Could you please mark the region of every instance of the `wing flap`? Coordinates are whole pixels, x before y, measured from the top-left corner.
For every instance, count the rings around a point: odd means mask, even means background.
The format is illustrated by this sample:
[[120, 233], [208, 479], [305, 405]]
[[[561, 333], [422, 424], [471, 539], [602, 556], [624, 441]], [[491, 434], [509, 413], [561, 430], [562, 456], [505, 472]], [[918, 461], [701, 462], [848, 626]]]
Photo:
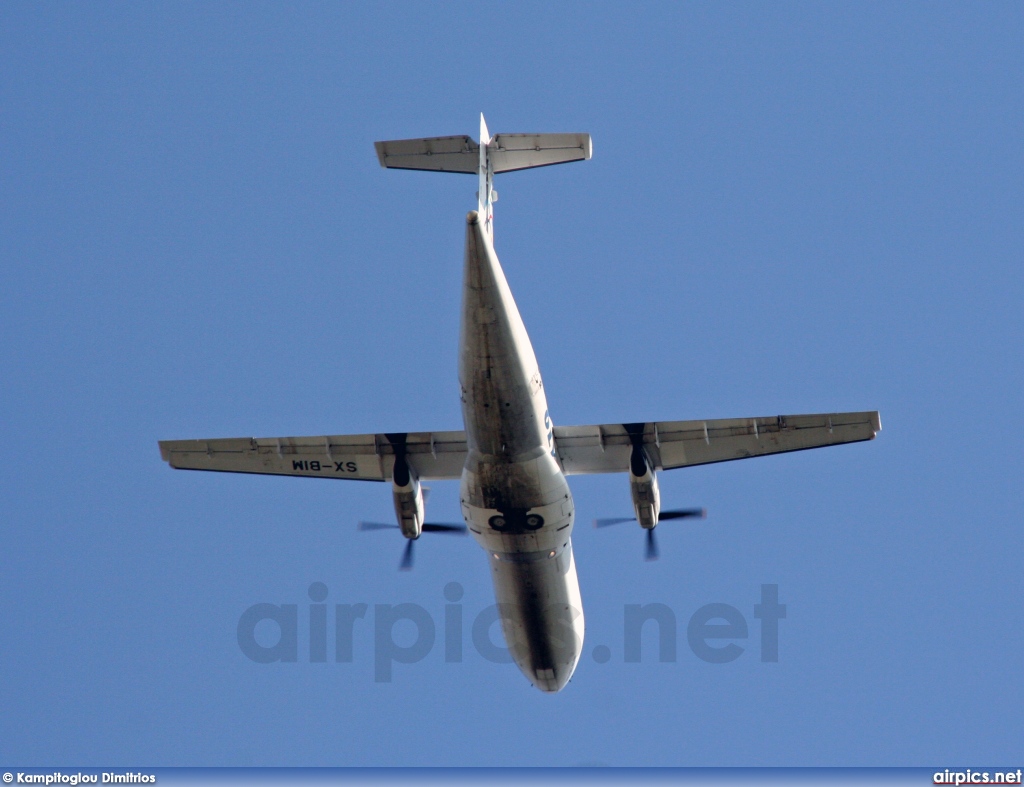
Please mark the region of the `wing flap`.
[[160, 441], [161, 457], [176, 469], [185, 469], [356, 480], [384, 481], [392, 479], [395, 451], [393, 441], [403, 438], [408, 461], [420, 479], [427, 480], [459, 479], [465, 461], [466, 443], [464, 431], [391, 434], [338, 435], [270, 438], [235, 438], [202, 440]]
[[554, 427], [554, 435], [558, 457], [566, 474], [579, 474], [624, 472], [628, 469], [631, 448], [628, 434], [622, 424], [606, 424], [604, 425]]
[[[881, 427], [878, 411], [801, 415], [698, 421], [651, 422], [643, 425], [643, 445], [658, 469], [670, 469], [836, 445], [873, 439]], [[622, 423], [588, 426], [556, 427], [554, 431], [558, 454], [566, 474], [622, 472], [628, 471], [631, 446], [629, 434]]]

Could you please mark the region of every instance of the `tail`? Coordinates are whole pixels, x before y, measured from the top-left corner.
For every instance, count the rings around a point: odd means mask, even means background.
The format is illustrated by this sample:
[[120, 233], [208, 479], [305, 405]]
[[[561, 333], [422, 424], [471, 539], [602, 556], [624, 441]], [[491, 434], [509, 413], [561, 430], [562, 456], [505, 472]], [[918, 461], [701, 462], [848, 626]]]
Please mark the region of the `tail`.
[[479, 179], [478, 210], [480, 216], [485, 217], [484, 226], [490, 236], [493, 232], [493, 203], [499, 198], [493, 187], [493, 176], [499, 173], [590, 159], [592, 154], [592, 140], [588, 133], [545, 134], [498, 134], [491, 137], [481, 113], [479, 142], [475, 142], [468, 135], [375, 142], [375, 147], [381, 166], [391, 168], [477, 174]]

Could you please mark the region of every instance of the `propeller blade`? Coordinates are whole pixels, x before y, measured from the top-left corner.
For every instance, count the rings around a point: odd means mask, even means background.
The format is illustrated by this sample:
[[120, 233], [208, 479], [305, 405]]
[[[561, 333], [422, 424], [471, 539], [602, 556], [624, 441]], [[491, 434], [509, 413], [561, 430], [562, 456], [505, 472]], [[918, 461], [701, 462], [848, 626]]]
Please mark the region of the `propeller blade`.
[[413, 565], [413, 548], [414, 540], [409, 538], [400, 563], [399, 570], [404, 571], [408, 571], [412, 569]]
[[652, 529], [647, 529], [647, 534], [645, 554], [645, 560], [650, 561], [658, 560], [659, 552], [653, 527]]
[[389, 529], [399, 529], [397, 524], [363, 521], [358, 522], [358, 529], [362, 531], [371, 531]]
[[707, 514], [706, 509], [701, 508], [695, 509], [684, 509], [661, 511], [659, 515], [659, 522], [664, 521], [688, 518], [698, 518], [705, 519]]
[[421, 490], [423, 499], [425, 504], [427, 502], [432, 488], [425, 486], [420, 485]]
[[605, 527], [628, 522], [635, 522], [635, 517], [625, 517], [623, 518], [611, 518], [595, 519], [593, 522], [594, 527], [597, 528]]
[[[468, 531], [465, 525], [446, 523], [423, 523], [422, 532], [459, 533], [466, 533]], [[363, 521], [358, 522], [358, 529], [362, 531], [373, 531], [389, 529], [399, 529], [397, 524]]]
[[450, 533], [464, 535], [468, 532], [467, 527], [464, 525], [445, 523], [424, 523], [422, 527], [422, 532]]

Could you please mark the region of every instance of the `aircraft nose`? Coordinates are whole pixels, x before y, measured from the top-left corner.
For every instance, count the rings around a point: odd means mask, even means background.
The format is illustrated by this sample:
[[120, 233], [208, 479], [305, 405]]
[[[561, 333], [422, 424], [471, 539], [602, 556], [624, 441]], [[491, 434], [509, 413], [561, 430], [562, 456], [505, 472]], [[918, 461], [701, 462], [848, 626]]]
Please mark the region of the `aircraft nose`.
[[546, 693], [557, 693], [568, 683], [574, 671], [575, 664], [556, 668], [537, 669], [528, 671], [527, 676], [536, 688]]

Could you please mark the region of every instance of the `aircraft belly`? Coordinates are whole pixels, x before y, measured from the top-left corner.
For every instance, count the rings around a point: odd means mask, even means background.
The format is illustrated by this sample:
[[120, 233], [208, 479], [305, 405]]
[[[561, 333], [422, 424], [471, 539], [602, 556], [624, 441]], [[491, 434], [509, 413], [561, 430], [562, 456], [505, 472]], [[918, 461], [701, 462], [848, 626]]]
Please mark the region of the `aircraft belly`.
[[570, 678], [578, 660], [583, 636], [582, 608], [571, 544], [574, 509], [569, 487], [555, 454], [553, 428], [534, 351], [489, 237], [473, 212], [468, 219], [459, 360], [459, 376], [467, 449], [460, 491], [463, 516], [474, 538], [488, 552], [505, 639], [516, 663], [533, 684], [545, 691], [559, 691]]
[[490, 240], [472, 217], [467, 231], [459, 359], [459, 375], [463, 415], [469, 449], [485, 455], [500, 455], [515, 460], [549, 443], [549, 429], [546, 400], [536, 358], [526, 330]]
[[471, 453], [464, 471], [460, 490], [463, 515], [474, 538], [488, 553], [505, 640], [517, 665], [534, 685], [545, 691], [559, 691], [571, 676], [579, 657], [583, 636], [582, 605], [570, 540], [575, 516], [569, 485], [552, 455], [542, 451], [532, 459], [515, 463]]
[[564, 548], [571, 534], [574, 517], [574, 505], [568, 484], [554, 458], [544, 452], [529, 460], [511, 463], [500, 457], [488, 457], [470, 452], [463, 472], [460, 495], [463, 516], [474, 537], [485, 550], [504, 552], [526, 552]]
[[584, 636], [584, 619], [572, 548], [570, 542], [552, 557], [547, 552], [490, 555], [490, 561], [497, 603], [505, 639], [511, 655], [520, 669], [535, 686], [545, 692], [557, 692], [570, 680], [580, 657]]

